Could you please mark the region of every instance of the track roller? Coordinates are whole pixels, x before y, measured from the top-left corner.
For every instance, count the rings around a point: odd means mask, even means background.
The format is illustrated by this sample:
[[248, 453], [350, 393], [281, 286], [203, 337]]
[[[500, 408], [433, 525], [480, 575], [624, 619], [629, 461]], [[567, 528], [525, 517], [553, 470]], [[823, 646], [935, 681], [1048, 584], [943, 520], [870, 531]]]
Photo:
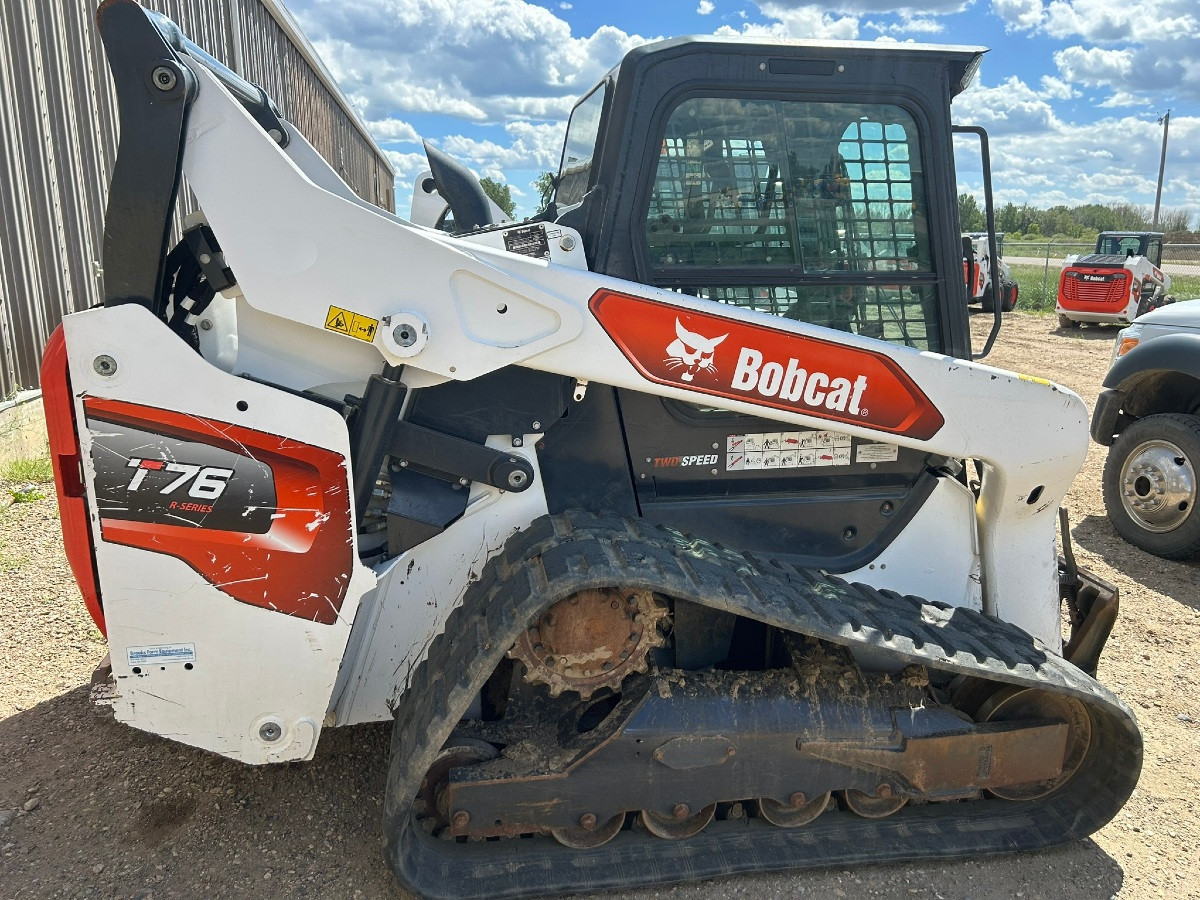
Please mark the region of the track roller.
[[658, 837], [670, 840], [679, 840], [691, 837], [699, 833], [713, 820], [716, 809], [716, 803], [710, 804], [692, 815], [686, 804], [680, 803], [675, 808], [673, 816], [668, 816], [649, 810], [641, 810], [640, 819], [646, 830]]
[[825, 792], [810, 800], [804, 794], [797, 792], [790, 797], [790, 803], [784, 804], [770, 798], [761, 798], [757, 801], [759, 814], [765, 820], [778, 827], [789, 828], [805, 825], [818, 817], [826, 808], [832, 796], [831, 792]]
[[843, 792], [843, 798], [847, 807], [853, 812], [861, 817], [873, 819], [884, 818], [897, 812], [907, 803], [907, 798], [894, 796], [889, 788], [886, 787], [873, 796], [857, 790], [849, 789]]
[[590, 813], [581, 816], [581, 826], [551, 829], [550, 833], [557, 842], [569, 848], [584, 850], [601, 846], [614, 838], [621, 830], [625, 821], [625, 813], [621, 812], [602, 824], [597, 824], [595, 815]]

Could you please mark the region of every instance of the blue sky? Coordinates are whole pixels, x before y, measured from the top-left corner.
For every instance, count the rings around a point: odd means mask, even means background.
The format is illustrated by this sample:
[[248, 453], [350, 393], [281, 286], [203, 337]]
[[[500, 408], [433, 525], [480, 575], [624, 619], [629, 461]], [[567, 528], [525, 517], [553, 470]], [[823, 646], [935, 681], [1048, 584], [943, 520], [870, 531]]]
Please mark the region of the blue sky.
[[[711, 33], [825, 39], [890, 40], [979, 45], [991, 48], [974, 83], [952, 106], [955, 122], [985, 126], [992, 140], [993, 180], [997, 201], [1038, 206], [1124, 202], [1153, 207], [1162, 136], [1161, 115], [1172, 110], [1162, 207], [1191, 211], [1193, 227], [1200, 226], [1200, 2], [1186, 0], [927, 0], [908, 9], [892, 0], [840, 0], [815, 4], [796, 0], [299, 0], [285, 1], [397, 169], [397, 212], [407, 215], [413, 181], [424, 165], [420, 138], [426, 138], [476, 171], [511, 185], [520, 215], [534, 212], [537, 196], [529, 183], [542, 171], [557, 169], [566, 119], [574, 102], [632, 47], [656, 38]], [[981, 194], [979, 178], [964, 150], [959, 167], [960, 190]]]

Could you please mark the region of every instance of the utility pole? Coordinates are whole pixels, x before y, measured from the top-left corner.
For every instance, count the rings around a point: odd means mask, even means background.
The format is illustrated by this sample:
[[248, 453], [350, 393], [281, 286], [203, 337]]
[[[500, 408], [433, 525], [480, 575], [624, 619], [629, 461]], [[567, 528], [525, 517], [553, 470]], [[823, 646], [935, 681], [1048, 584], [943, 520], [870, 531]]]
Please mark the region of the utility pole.
[[1158, 118], [1158, 123], [1163, 125], [1163, 132], [1161, 153], [1153, 220], [1152, 231], [1157, 231], [1159, 226], [1160, 207], [1162, 188], [1164, 177], [1165, 162], [1170, 114], [1169, 109], [1163, 117]]

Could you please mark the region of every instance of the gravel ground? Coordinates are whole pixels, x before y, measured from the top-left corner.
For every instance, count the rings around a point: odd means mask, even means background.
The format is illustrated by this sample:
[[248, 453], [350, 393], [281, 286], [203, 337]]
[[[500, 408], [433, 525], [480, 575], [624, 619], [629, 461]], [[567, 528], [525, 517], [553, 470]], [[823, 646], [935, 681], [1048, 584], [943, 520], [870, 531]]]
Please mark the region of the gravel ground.
[[[403, 898], [381, 857], [379, 831], [388, 739], [386, 724], [326, 731], [312, 763], [251, 768], [121, 726], [91, 711], [87, 701], [89, 676], [106, 649], [83, 608], [62, 553], [55, 501], [39, 500], [0, 508], [0, 655], [6, 667], [0, 690], [0, 895], [13, 898], [254, 898], [269, 895], [351, 898]], [[1200, 562], [1165, 562], [1124, 544], [1107, 523], [1099, 492], [1104, 449], [1093, 446], [1068, 499], [1078, 560], [1121, 589], [1121, 617], [1102, 663], [1100, 676], [1137, 711], [1146, 739], [1146, 761], [1139, 786], [1121, 815], [1090, 839], [1042, 853], [926, 865], [910, 864], [739, 878], [625, 894], [629, 898], [795, 897], [1080, 898], [1200, 897], [1200, 808]], [[1059, 380], [1093, 403], [1106, 367], [1113, 330], [1092, 328], [1059, 333], [1054, 318], [1011, 314], [989, 363]], [[974, 326], [981, 335], [991, 317], [975, 316]]]

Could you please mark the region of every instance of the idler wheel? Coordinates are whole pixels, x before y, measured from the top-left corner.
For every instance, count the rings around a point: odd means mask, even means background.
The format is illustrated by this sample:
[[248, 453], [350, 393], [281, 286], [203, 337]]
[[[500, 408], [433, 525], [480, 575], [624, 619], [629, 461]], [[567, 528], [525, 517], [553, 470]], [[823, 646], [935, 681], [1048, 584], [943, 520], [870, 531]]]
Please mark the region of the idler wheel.
[[585, 824], [589, 818], [588, 813], [581, 817], [581, 826], [571, 827], [551, 829], [550, 833], [555, 840], [566, 847], [583, 850], [601, 846], [614, 838], [621, 830], [625, 821], [625, 813], [621, 812], [602, 824], [595, 824], [595, 815], [590, 816], [592, 826], [589, 830]]
[[434, 832], [445, 828], [451, 824], [449, 811], [440, 808], [441, 795], [449, 780], [450, 772], [454, 769], [496, 759], [499, 754], [495, 747], [483, 741], [465, 738], [457, 739], [440, 751], [423, 778], [412, 811], [421, 822], [425, 831]]
[[831, 792], [825, 792], [810, 800], [800, 793], [793, 794], [789, 804], [781, 803], [770, 798], [759, 798], [758, 803], [759, 815], [768, 822], [779, 827], [790, 828], [804, 825], [814, 820], [825, 810], [831, 797]]
[[627, 674], [647, 671], [649, 650], [664, 643], [657, 623], [669, 614], [667, 607], [655, 598], [652, 591], [602, 588], [581, 591], [554, 604], [517, 639], [508, 656], [525, 664], [527, 682], [547, 684], [551, 696], [558, 696], [564, 691], [575, 691], [585, 700], [604, 687], [616, 691]]
[[641, 822], [650, 833], [658, 837], [670, 840], [679, 840], [691, 837], [699, 833], [713, 820], [717, 804], [714, 803], [691, 815], [686, 804], [677, 805], [673, 815], [666, 815], [650, 810], [642, 810], [639, 815]]
[[901, 809], [907, 802], [907, 798], [894, 796], [890, 789], [879, 792], [884, 795], [872, 795], [853, 789], [848, 789], [843, 792], [843, 799], [850, 810], [861, 817], [873, 819], [883, 818], [893, 814]]
[[1075, 698], [1039, 689], [1010, 686], [1000, 690], [982, 704], [976, 717], [978, 722], [1011, 721], [1030, 719], [1061, 719], [1068, 724], [1068, 735], [1061, 774], [1053, 778], [1021, 784], [987, 789], [990, 794], [1001, 799], [1024, 801], [1037, 799], [1049, 795], [1069, 781], [1078, 769], [1090, 745], [1092, 733], [1091, 719], [1084, 704]]

